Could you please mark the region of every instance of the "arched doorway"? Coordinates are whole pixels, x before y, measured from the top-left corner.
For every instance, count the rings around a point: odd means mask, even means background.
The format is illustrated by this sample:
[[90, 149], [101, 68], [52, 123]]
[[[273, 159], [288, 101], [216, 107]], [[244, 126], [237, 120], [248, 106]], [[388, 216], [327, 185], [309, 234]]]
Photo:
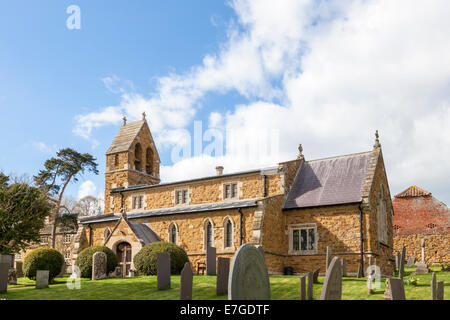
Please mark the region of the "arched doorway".
[[129, 275], [129, 273], [131, 265], [131, 259], [132, 255], [131, 246], [128, 242], [122, 242], [117, 245], [116, 253], [118, 261], [118, 263], [122, 270], [122, 274], [125, 276]]

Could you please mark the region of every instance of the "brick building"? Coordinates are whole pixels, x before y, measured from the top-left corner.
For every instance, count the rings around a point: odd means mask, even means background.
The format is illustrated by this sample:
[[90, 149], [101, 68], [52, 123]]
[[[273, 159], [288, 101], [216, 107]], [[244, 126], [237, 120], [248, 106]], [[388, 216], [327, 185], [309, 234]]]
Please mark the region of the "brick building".
[[443, 203], [433, 197], [431, 193], [416, 186], [411, 186], [395, 196], [393, 200], [394, 212], [394, 240], [395, 250], [398, 251], [404, 246], [406, 246], [407, 256], [414, 256], [417, 260], [421, 261], [421, 242], [425, 239], [425, 260], [428, 265], [445, 264], [450, 264], [450, 209]]
[[159, 171], [160, 160], [145, 115], [142, 120], [123, 124], [106, 153], [105, 192], [105, 215], [81, 219], [74, 246], [75, 255], [83, 249], [91, 245], [104, 245], [116, 252], [121, 265], [125, 271], [132, 267], [132, 257], [147, 243], [160, 240], [173, 242], [185, 249], [194, 269], [204, 261], [207, 244], [216, 247], [218, 256], [231, 258], [242, 243], [252, 243], [261, 245], [265, 251], [265, 258], [270, 274], [281, 274], [286, 266], [292, 266], [295, 274], [321, 267], [321, 273], [325, 273], [325, 254], [327, 245], [331, 247], [334, 255], [347, 258], [348, 273], [356, 273], [362, 260], [366, 268], [370, 259], [376, 260], [384, 275], [392, 275], [394, 267], [393, 253], [392, 204], [378, 135], [372, 151], [318, 160], [306, 161], [300, 145], [298, 159], [282, 162], [268, 168], [223, 174], [223, 167], [217, 166], [217, 175], [201, 178], [160, 184]]

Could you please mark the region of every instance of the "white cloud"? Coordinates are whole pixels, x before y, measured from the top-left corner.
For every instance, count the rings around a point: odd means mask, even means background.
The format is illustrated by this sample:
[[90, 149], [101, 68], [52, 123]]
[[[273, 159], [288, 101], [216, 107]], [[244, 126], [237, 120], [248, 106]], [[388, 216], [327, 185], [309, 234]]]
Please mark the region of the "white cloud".
[[[233, 90], [252, 101], [221, 114], [211, 110], [209, 121], [210, 127], [218, 126], [239, 132], [241, 137], [251, 137], [262, 128], [279, 131], [279, 154], [265, 159], [263, 163], [295, 158], [298, 143], [303, 143], [305, 157], [312, 158], [369, 150], [373, 144], [375, 128], [379, 130], [392, 193], [398, 192], [411, 185], [420, 185], [450, 203], [450, 194], [447, 187], [450, 178], [450, 131], [450, 43], [447, 38], [450, 33], [450, 2], [443, 0], [424, 3], [417, 0], [320, 1], [296, 0], [281, 2], [237, 0], [230, 2], [238, 20], [229, 22], [228, 39], [217, 53], [205, 55], [202, 65], [192, 67], [186, 74], [171, 74], [158, 80], [158, 90], [148, 98], [138, 95], [123, 94], [120, 105], [79, 117], [75, 133], [91, 139], [93, 128], [120, 121], [120, 114], [125, 113], [131, 118], [139, 118], [142, 111], [146, 110], [152, 124], [152, 130], [166, 146], [177, 144], [177, 134], [192, 122], [204, 96], [207, 92], [226, 93]], [[161, 169], [163, 177], [172, 180], [213, 173], [217, 161], [228, 169], [243, 169], [255, 164], [236, 153], [228, 153], [223, 158], [195, 157]]]
[[83, 198], [89, 195], [92, 196], [96, 197], [97, 196], [96, 191], [97, 193], [97, 189], [96, 186], [93, 181], [89, 180], [87, 180], [81, 184], [78, 190], [78, 200]]
[[56, 145], [49, 146], [49, 145], [41, 141], [33, 141], [32, 144], [35, 149], [43, 153], [48, 153], [46, 154], [55, 153], [57, 148]]

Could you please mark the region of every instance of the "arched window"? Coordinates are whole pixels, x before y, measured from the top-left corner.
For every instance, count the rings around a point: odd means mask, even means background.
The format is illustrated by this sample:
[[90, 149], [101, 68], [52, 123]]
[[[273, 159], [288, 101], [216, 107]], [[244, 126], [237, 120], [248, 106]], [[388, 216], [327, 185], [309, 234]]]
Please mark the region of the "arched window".
[[226, 224], [225, 227], [225, 247], [232, 247], [232, 241], [233, 227], [232, 223], [230, 219], [228, 219]]
[[140, 144], [138, 142], [135, 146], [135, 159], [134, 161], [135, 165], [135, 169], [140, 171], [142, 167], [142, 160], [141, 162], [142, 156], [142, 149]]
[[114, 167], [117, 168], [118, 168], [119, 164], [119, 155], [117, 154], [115, 154], [114, 159]]
[[169, 241], [176, 244], [177, 242], [177, 229], [175, 224], [173, 222], [169, 227]]
[[147, 148], [146, 151], [146, 173], [149, 174], [153, 174], [153, 152], [151, 148]]
[[213, 227], [211, 222], [207, 220], [205, 229], [206, 235], [206, 247], [211, 246], [209, 247], [213, 247]]

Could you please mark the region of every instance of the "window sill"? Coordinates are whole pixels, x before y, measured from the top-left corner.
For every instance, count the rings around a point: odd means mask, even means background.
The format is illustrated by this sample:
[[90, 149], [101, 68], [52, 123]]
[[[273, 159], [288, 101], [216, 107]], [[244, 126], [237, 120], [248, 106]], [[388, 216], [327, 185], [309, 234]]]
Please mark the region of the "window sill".
[[288, 255], [295, 256], [305, 256], [316, 255], [317, 253], [317, 251], [290, 251], [289, 250]]

